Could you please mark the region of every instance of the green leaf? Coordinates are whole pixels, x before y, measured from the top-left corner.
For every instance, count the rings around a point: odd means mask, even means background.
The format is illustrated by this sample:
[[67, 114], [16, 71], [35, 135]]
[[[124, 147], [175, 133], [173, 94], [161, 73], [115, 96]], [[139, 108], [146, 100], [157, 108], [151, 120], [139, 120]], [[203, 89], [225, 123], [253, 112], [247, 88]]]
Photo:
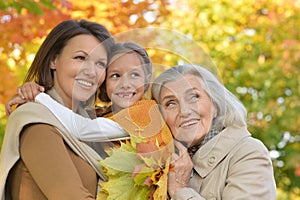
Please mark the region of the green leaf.
[[22, 4], [24, 8], [25, 8], [32, 13], [40, 16], [44, 13], [43, 12], [39, 4], [35, 2], [33, 2], [29, 0], [26, 1], [24, 0]]
[[55, 7], [52, 2], [51, 0], [41, 0], [41, 3], [45, 5], [46, 7], [51, 9], [55, 9]]
[[134, 181], [130, 177], [131, 174], [127, 173], [123, 173], [123, 175], [114, 176], [110, 176], [109, 179], [109, 181], [104, 183], [100, 185], [101, 187], [100, 193], [104, 193], [104, 192], [108, 194], [108, 196], [107, 200], [111, 200], [110, 199], [114, 200], [118, 200], [129, 199], [130, 194], [128, 191], [129, 188], [133, 188], [134, 184]]
[[4, 1], [5, 0], [0, 0], [0, 10], [5, 10], [6, 9], [6, 5]]
[[155, 171], [154, 169], [144, 165], [141, 169], [141, 171], [137, 174], [135, 175], [134, 180], [136, 184], [140, 185], [144, 185], [145, 181], [148, 177], [152, 177], [151, 176]]
[[131, 173], [134, 171], [135, 166], [142, 164], [142, 161], [136, 157], [136, 153], [134, 152], [129, 152], [126, 150], [131, 149], [129, 150], [133, 149], [127, 146], [131, 144], [122, 144], [120, 148], [116, 149], [113, 149], [112, 152], [111, 156], [100, 162], [104, 168], [105, 167], [107, 169], [107, 173], [112, 175], [120, 172]]
[[135, 185], [131, 190], [129, 197], [129, 199], [138, 200], [149, 199], [149, 195], [150, 193], [154, 188], [153, 186], [149, 187], [145, 187], [145, 186], [143, 187]]

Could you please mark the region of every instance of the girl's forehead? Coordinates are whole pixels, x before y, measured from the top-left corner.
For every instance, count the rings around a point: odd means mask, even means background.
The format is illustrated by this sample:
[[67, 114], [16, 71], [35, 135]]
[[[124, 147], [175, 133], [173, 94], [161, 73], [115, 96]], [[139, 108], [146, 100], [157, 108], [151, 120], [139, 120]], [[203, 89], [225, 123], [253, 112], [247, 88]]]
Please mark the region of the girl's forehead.
[[119, 68], [124, 70], [128, 69], [139, 68], [144, 69], [142, 68], [143, 64], [140, 58], [140, 56], [135, 53], [124, 53], [122, 54], [117, 54], [114, 56], [112, 58], [108, 67], [108, 69], [113, 68]]

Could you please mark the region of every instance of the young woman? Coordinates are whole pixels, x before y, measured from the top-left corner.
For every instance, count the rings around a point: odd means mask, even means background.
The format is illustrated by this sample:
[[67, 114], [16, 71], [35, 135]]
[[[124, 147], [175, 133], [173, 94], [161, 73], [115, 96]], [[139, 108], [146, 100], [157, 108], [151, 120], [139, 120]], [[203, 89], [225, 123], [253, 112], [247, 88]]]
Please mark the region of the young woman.
[[221, 84], [213, 74], [203, 67], [190, 65], [181, 65], [166, 70], [155, 79], [152, 86], [152, 93], [153, 97], [161, 106], [163, 114], [175, 140], [178, 153], [173, 155], [171, 164], [174, 166], [174, 170], [169, 172], [168, 179], [168, 191], [173, 200], [178, 200], [193, 199], [198, 200], [203, 199], [231, 200], [238, 199], [269, 199], [275, 200], [276, 196], [276, 190], [273, 172], [272, 163], [268, 151], [261, 141], [251, 137], [251, 134], [247, 131], [246, 116], [246, 110], [240, 101], [229, 91]]
[[[2, 148], [0, 160], [0, 199], [95, 199], [97, 190], [98, 176], [102, 179], [106, 178], [98, 161], [101, 157], [89, 147], [71, 136], [46, 107], [36, 103], [27, 103], [16, 109], [9, 118]], [[88, 115], [83, 108], [88, 104], [93, 103], [96, 90], [104, 82], [108, 51], [115, 42], [106, 28], [99, 24], [83, 20], [79, 21], [73, 20], [67, 20], [57, 25], [49, 34], [39, 49], [27, 75], [26, 81], [35, 81], [39, 84], [44, 86], [46, 93], [62, 105], [82, 115]]]

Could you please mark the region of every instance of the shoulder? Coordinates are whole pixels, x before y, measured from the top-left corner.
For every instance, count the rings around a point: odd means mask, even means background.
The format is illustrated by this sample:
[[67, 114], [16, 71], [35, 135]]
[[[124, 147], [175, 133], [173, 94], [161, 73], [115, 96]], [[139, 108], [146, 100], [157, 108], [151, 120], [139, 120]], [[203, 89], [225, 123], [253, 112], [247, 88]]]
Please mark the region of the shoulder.
[[225, 129], [225, 131], [220, 134], [221, 140], [224, 144], [226, 144], [225, 140], [231, 141], [227, 143], [230, 145], [228, 146], [232, 146], [232, 150], [234, 150], [238, 152], [240, 151], [244, 152], [245, 151], [256, 151], [261, 152], [268, 153], [268, 150], [261, 140], [252, 137], [251, 133], [247, 130], [247, 127], [238, 127], [240, 128], [234, 127], [228, 127], [230, 128]]
[[263, 142], [257, 139], [252, 137], [253, 136], [249, 136], [244, 138], [237, 144], [236, 151], [239, 152], [251, 152], [255, 153], [255, 152], [260, 154], [264, 154], [268, 156], [269, 154], [269, 152], [267, 148], [263, 143]]
[[40, 123], [52, 125], [61, 128], [62, 126], [61, 124], [47, 107], [41, 104], [32, 102], [29, 102], [19, 107], [9, 116], [7, 124], [7, 127], [14, 127], [17, 125], [18, 127], [22, 127], [28, 125], [26, 124]]
[[272, 163], [269, 152], [265, 145], [259, 140], [250, 136], [248, 136], [239, 141], [232, 149], [229, 153], [228, 156], [228, 160], [231, 166], [235, 166], [234, 169], [236, 168], [238, 171], [249, 170], [248, 168], [256, 168], [256, 171], [264, 166], [263, 168], [267, 168], [271, 170], [272, 172]]
[[43, 115], [42, 111], [43, 112], [45, 112], [50, 111], [44, 105], [37, 103], [33, 102], [29, 102], [20, 106], [13, 112], [12, 113], [9, 118], [12, 118], [17, 117], [21, 115], [24, 115], [30, 113], [30, 114]]
[[216, 139], [218, 139], [218, 145], [222, 145], [223, 147], [223, 152], [228, 152], [228, 158], [232, 160], [233, 161], [240, 161], [249, 159], [254, 158], [260, 159], [263, 158], [263, 160], [270, 160], [269, 152], [265, 145], [264, 146], [263, 142], [255, 138], [253, 138], [247, 129], [247, 127], [235, 128], [237, 127], [229, 127], [231, 128], [227, 128], [217, 136], [216, 135]]

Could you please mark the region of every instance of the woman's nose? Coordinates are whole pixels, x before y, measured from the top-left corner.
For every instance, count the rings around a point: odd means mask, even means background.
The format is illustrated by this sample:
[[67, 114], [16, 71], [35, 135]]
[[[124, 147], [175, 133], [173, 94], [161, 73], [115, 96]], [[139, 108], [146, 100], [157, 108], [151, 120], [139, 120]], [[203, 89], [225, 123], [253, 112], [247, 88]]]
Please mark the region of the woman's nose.
[[180, 106], [180, 115], [183, 117], [189, 116], [190, 115], [192, 111], [190, 106], [186, 101], [185, 103], [181, 103]]
[[88, 63], [83, 64], [82, 69], [84, 74], [89, 76], [92, 77], [96, 76], [97, 72], [96, 74], [96, 66], [94, 64], [90, 63], [86, 62]]

